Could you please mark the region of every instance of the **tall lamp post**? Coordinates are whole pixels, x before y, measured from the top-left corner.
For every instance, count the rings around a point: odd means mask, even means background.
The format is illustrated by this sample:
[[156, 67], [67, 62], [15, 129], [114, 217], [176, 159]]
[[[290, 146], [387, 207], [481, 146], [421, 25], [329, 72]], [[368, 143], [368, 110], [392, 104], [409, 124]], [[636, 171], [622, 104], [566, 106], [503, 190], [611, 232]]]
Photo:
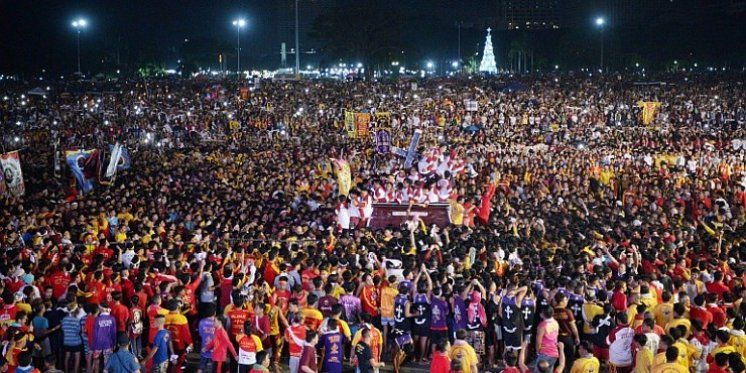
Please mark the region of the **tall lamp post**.
[[87, 25], [87, 20], [83, 18], [75, 19], [71, 24], [76, 29], [77, 41], [77, 72], [79, 75], [82, 74], [81, 69], [80, 46], [80, 37], [81, 29], [84, 29]]
[[601, 43], [600, 64], [600, 68], [603, 72], [604, 66], [604, 30], [606, 22], [605, 18], [603, 17], [597, 17], [595, 20], [595, 25], [600, 29], [601, 39]]
[[299, 75], [300, 62], [299, 57], [300, 53], [299, 46], [299, 0], [295, 0], [295, 71], [296, 79]]
[[245, 27], [246, 23], [245, 19], [237, 19], [232, 22], [233, 25], [236, 26], [237, 30], [237, 73], [240, 77], [241, 70], [240, 69], [240, 32], [241, 28]]

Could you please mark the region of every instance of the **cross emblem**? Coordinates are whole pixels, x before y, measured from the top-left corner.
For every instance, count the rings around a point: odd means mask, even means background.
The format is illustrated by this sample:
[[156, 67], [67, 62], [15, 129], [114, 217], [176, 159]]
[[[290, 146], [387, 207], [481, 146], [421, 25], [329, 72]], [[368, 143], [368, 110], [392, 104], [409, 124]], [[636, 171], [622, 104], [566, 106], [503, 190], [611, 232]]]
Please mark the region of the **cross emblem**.
[[531, 312], [531, 310], [527, 307], [522, 310], [522, 311], [524, 319], [526, 319], [530, 316]]
[[488, 34], [491, 32], [491, 27], [489, 27], [487, 28]]
[[396, 320], [403, 320], [402, 313], [403, 315], [403, 311], [401, 307], [397, 307], [395, 313], [396, 311]]
[[427, 309], [423, 306], [425, 305], [419, 305], [418, 307], [418, 311], [420, 315], [423, 315], [425, 310]]
[[507, 318], [510, 319], [513, 312], [512, 307], [509, 306], [505, 308], [505, 313]]
[[581, 310], [582, 308], [578, 305], [580, 304], [576, 303], [570, 308], [574, 311], [574, 314], [578, 314]]
[[417, 147], [421, 137], [422, 131], [418, 129], [414, 132], [408, 148], [406, 151], [404, 149], [396, 147], [392, 147], [391, 152], [400, 157], [405, 158], [404, 166], [407, 170], [411, 167], [414, 160], [418, 155], [417, 151]]

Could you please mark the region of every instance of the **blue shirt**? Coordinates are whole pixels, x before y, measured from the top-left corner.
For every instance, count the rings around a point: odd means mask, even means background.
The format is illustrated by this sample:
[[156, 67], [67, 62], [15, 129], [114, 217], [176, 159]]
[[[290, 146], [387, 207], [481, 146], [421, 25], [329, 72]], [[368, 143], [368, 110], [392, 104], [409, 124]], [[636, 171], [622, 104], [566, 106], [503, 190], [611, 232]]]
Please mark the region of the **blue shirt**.
[[141, 368], [134, 355], [130, 352], [120, 347], [119, 350], [110, 357], [105, 367], [105, 370], [110, 373], [131, 373]]
[[78, 346], [82, 345], [83, 341], [81, 334], [81, 320], [76, 317], [67, 315], [69, 316], [64, 317], [61, 324], [62, 324], [61, 328], [63, 333], [63, 346]]
[[[206, 318], [199, 321], [198, 331], [203, 346], [207, 345], [214, 338], [215, 330], [215, 318]], [[201, 351], [201, 357], [208, 359], [212, 359], [212, 350]]]
[[153, 364], [160, 364], [168, 360], [169, 358], [168, 343], [169, 345], [170, 336], [168, 330], [162, 329], [155, 335], [153, 346], [158, 348], [153, 357]]

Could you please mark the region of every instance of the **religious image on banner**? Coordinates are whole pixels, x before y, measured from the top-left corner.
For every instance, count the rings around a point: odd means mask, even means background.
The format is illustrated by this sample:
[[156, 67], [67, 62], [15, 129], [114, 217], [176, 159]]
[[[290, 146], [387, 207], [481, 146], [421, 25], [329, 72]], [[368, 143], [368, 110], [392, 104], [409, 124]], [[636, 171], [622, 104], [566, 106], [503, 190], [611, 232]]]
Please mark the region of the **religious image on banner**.
[[357, 131], [355, 125], [355, 113], [352, 111], [347, 111], [346, 109], [345, 114], [344, 123], [346, 132], [350, 138], [355, 138], [357, 133]]
[[0, 155], [0, 165], [2, 169], [3, 177], [6, 188], [6, 194], [17, 197], [24, 195], [25, 191], [25, 186], [21, 167], [20, 163], [20, 159], [18, 151], [14, 151]]
[[338, 183], [338, 187], [340, 195], [348, 196], [352, 184], [350, 167], [347, 161], [342, 159], [334, 159], [333, 162], [335, 170], [337, 174]]
[[65, 151], [66, 161], [70, 168], [77, 182], [79, 188], [84, 194], [87, 193], [93, 189], [93, 183], [98, 175], [95, 175], [95, 167], [98, 162], [96, 159], [100, 156], [97, 150], [74, 150], [74, 151]]
[[230, 121], [229, 122], [229, 127], [231, 131], [235, 132], [239, 130], [240, 128], [240, 123], [236, 120], [232, 120]]
[[649, 102], [643, 101], [639, 101], [636, 105], [642, 109], [642, 123], [645, 125], [650, 125], [656, 117], [658, 111], [661, 106], [661, 102], [655, 102], [653, 101]]
[[355, 113], [355, 126], [357, 130], [357, 137], [365, 139], [369, 136], [369, 125], [371, 117], [370, 113]]
[[6, 185], [5, 181], [4, 174], [2, 167], [0, 167], [0, 199], [2, 199], [6, 194]]
[[391, 150], [391, 135], [388, 129], [381, 128], [377, 130], [375, 135], [376, 141], [376, 149], [378, 153], [383, 154], [388, 154]]

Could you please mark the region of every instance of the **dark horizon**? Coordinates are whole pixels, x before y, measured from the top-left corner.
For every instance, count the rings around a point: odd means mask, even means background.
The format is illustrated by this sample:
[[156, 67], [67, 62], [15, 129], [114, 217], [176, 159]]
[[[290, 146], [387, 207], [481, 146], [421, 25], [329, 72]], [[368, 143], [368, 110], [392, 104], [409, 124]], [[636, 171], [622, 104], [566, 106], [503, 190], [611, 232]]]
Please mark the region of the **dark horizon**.
[[[50, 75], [68, 74], [76, 70], [76, 35], [70, 23], [77, 16], [88, 18], [89, 27], [81, 33], [81, 57], [83, 72], [110, 74], [119, 69], [131, 74], [148, 62], [166, 68], [178, 68], [177, 61], [187, 59], [197, 68], [218, 68], [218, 54], [222, 51], [229, 69], [235, 68], [236, 31], [230, 21], [240, 16], [248, 20], [248, 27], [241, 32], [242, 66], [274, 69], [280, 66], [280, 42], [285, 41], [289, 52], [293, 47], [292, 0], [199, 1], [193, 0], [128, 1], [88, 0], [51, 1], [7, 1], [0, 5], [0, 74], [19, 74], [23, 76]], [[545, 69], [556, 64], [566, 68], [594, 65], [598, 55], [599, 33], [592, 25], [592, 19], [600, 15], [609, 18], [608, 29], [604, 31], [607, 65], [619, 68], [629, 66], [631, 60], [639, 60], [651, 68], [664, 66], [675, 59], [719, 67], [742, 68], [746, 59], [744, 49], [745, 33], [740, 21], [746, 8], [746, 0], [715, 0], [708, 2], [697, 0], [652, 0], [644, 4], [653, 4], [663, 10], [651, 15], [642, 4], [619, 10], [623, 2], [612, 0], [536, 0], [536, 4], [554, 4], [553, 14], [560, 22], [557, 29], [535, 30], [510, 30], [505, 27], [504, 0], [408, 0], [402, 1], [380, 0], [371, 3], [389, 14], [396, 14], [402, 19], [401, 32], [395, 41], [408, 56], [410, 66], [420, 64], [426, 59], [444, 62], [457, 58], [457, 21], [467, 25], [461, 30], [462, 57], [482, 52], [486, 26], [492, 27], [498, 66], [508, 67], [511, 50], [518, 48], [530, 50], [535, 56], [535, 67]], [[309, 35], [316, 17], [333, 12], [337, 7], [353, 9], [368, 0], [308, 0], [301, 3], [301, 36], [302, 66], [331, 64], [342, 56], [324, 51], [322, 41]], [[292, 66], [294, 57], [288, 54], [288, 65]]]

